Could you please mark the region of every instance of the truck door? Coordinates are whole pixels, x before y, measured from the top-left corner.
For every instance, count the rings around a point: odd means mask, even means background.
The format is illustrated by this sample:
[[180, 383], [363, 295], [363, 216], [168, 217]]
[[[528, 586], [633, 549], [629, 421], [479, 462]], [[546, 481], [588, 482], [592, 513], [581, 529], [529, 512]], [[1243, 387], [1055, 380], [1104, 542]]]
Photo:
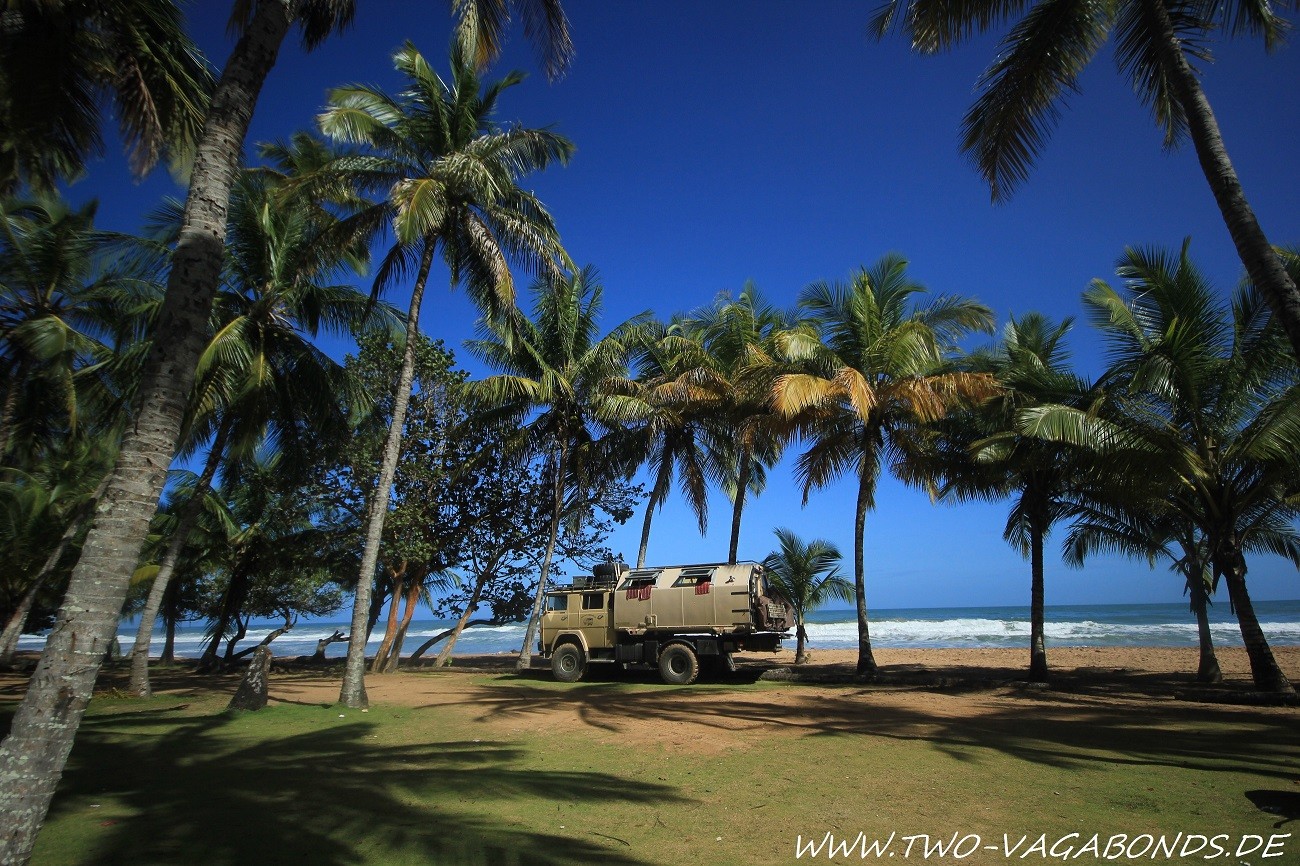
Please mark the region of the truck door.
[[612, 647], [610, 610], [612, 594], [605, 591], [583, 592], [580, 613], [580, 627], [589, 648], [607, 648]]

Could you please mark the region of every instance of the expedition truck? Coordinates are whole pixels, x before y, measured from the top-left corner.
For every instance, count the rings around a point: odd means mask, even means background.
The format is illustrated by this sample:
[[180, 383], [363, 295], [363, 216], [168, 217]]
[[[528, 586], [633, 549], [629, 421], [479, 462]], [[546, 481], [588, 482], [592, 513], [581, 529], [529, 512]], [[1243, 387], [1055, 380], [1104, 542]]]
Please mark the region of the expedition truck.
[[589, 663], [647, 664], [657, 666], [664, 682], [684, 686], [697, 680], [702, 661], [734, 668], [731, 653], [742, 650], [776, 651], [787, 631], [796, 625], [794, 607], [768, 583], [763, 567], [756, 563], [686, 565], [633, 569], [621, 562], [598, 563], [591, 576], [576, 578], [573, 584], [548, 591], [540, 628], [539, 653], [550, 660], [555, 679], [566, 682], [580, 681]]

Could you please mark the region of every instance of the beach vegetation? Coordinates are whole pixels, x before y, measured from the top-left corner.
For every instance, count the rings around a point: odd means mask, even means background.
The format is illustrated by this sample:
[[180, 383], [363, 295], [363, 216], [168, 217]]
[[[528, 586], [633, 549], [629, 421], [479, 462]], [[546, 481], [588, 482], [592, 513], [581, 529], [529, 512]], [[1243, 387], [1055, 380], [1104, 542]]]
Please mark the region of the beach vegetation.
[[839, 566], [843, 556], [834, 544], [821, 538], [805, 542], [788, 528], [778, 528], [774, 530], [780, 548], [764, 558], [763, 565], [769, 580], [793, 605], [797, 616], [795, 665], [807, 662], [806, 646], [808, 642], [805, 615], [834, 600], [852, 601], [854, 597], [854, 585], [840, 574]]
[[870, 268], [855, 272], [847, 282], [810, 284], [800, 295], [799, 306], [817, 324], [815, 329], [789, 329], [781, 335], [781, 358], [795, 371], [783, 373], [772, 380], [771, 405], [808, 444], [794, 466], [805, 496], [847, 474], [857, 486], [854, 538], [854, 582], [859, 644], [857, 675], [870, 678], [878, 671], [870, 640], [864, 547], [867, 514], [874, 509], [877, 483], [883, 466], [904, 478], [914, 474], [912, 444], [921, 441], [921, 430], [964, 402], [994, 394], [997, 385], [990, 374], [969, 372], [952, 365], [959, 338], [992, 328], [992, 312], [975, 300], [943, 295], [926, 304], [915, 303], [925, 289], [908, 275], [906, 259], [897, 255], [887, 255]]

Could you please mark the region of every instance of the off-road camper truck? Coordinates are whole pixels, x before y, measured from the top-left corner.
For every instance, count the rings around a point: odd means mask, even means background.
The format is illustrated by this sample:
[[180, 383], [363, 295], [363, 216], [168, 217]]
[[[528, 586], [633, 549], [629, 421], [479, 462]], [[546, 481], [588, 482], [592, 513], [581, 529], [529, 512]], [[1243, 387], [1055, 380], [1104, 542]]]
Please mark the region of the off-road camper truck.
[[582, 678], [589, 663], [655, 664], [666, 683], [688, 685], [697, 679], [702, 661], [731, 665], [731, 654], [738, 651], [775, 651], [796, 623], [793, 605], [769, 585], [762, 566], [756, 563], [686, 565], [633, 569], [618, 561], [597, 565], [591, 576], [577, 578], [572, 585], [548, 591], [540, 629], [539, 652], [551, 661], [552, 672], [560, 681], [575, 682]]

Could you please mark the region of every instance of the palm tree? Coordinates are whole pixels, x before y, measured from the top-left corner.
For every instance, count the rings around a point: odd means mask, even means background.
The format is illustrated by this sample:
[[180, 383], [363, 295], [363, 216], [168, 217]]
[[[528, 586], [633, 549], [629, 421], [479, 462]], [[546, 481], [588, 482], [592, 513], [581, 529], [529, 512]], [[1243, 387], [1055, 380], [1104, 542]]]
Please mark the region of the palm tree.
[[888, 459], [894, 472], [906, 474], [907, 447], [919, 426], [940, 418], [962, 400], [984, 398], [995, 390], [990, 376], [948, 369], [944, 364], [957, 338], [976, 330], [990, 330], [992, 315], [986, 307], [971, 300], [942, 296], [925, 307], [911, 307], [911, 300], [925, 289], [908, 277], [906, 260], [891, 253], [870, 269], [856, 272], [847, 284], [814, 283], [802, 292], [799, 303], [821, 327], [821, 336], [793, 330], [782, 337], [784, 356], [802, 370], [778, 377], [772, 396], [774, 406], [794, 423], [810, 444], [795, 465], [806, 499], [810, 492], [851, 471], [857, 482], [854, 543], [854, 579], [859, 639], [858, 676], [872, 677], [877, 669], [870, 644], [865, 577], [864, 540], [867, 513], [875, 507], [874, 495], [882, 461]]
[[74, 180], [84, 172], [87, 155], [102, 153], [99, 102], [108, 96], [130, 153], [131, 168], [137, 176], [147, 173], [164, 153], [175, 163], [182, 162], [199, 136], [213, 78], [206, 62], [186, 33], [181, 10], [173, 0], [58, 0], [54, 2], [7, 2], [0, 27], [0, 192], [10, 193], [24, 185], [39, 190], [52, 190], [58, 181]]
[[779, 460], [787, 424], [770, 405], [771, 388], [777, 364], [776, 337], [794, 326], [785, 312], [769, 303], [754, 284], [748, 282], [735, 299], [722, 294], [714, 305], [683, 318], [662, 343], [663, 349], [676, 355], [675, 363], [680, 366], [679, 383], [669, 394], [676, 404], [705, 404], [704, 432], [709, 472], [733, 500], [728, 562], [737, 562], [741, 521], [747, 495], [760, 493], [765, 485], [767, 468]]
[[396, 241], [378, 271], [375, 292], [413, 267], [415, 279], [406, 326], [406, 350], [395, 399], [392, 422], [368, 518], [366, 543], [355, 601], [352, 632], [340, 702], [353, 707], [364, 706], [364, 637], [373, 579], [414, 371], [414, 353], [422, 298], [436, 253], [441, 252], [455, 285], [462, 282], [490, 317], [508, 317], [514, 305], [512, 279], [506, 260], [507, 253], [530, 270], [554, 272], [563, 254], [552, 220], [536, 197], [517, 186], [520, 178], [556, 162], [565, 163], [574, 148], [568, 140], [547, 130], [499, 126], [493, 119], [499, 95], [522, 80], [522, 74], [515, 73], [484, 87], [472, 58], [472, 45], [457, 37], [451, 45], [451, 81], [440, 79], [410, 42], [394, 55], [395, 67], [409, 79], [408, 89], [395, 97], [370, 87], [357, 85], [335, 89], [319, 122], [326, 134], [363, 145], [363, 153], [344, 156], [321, 171], [326, 180], [336, 171], [364, 193], [377, 191], [386, 198], [355, 216], [356, 224], [378, 228], [390, 223]]
[[791, 530], [777, 527], [774, 531], [781, 549], [768, 555], [762, 563], [771, 582], [793, 604], [798, 620], [795, 664], [804, 664], [807, 659], [805, 647], [807, 641], [806, 614], [832, 600], [850, 601], [854, 599], [854, 585], [840, 575], [838, 568], [842, 556], [837, 547], [828, 541], [817, 539], [805, 543]]
[[533, 287], [535, 298], [533, 318], [484, 319], [484, 336], [467, 344], [470, 350], [501, 373], [472, 384], [472, 393], [485, 407], [496, 409], [494, 420], [521, 430], [514, 447], [522, 456], [543, 455], [552, 489], [547, 545], [543, 557], [535, 600], [517, 665], [520, 670], [530, 667], [532, 649], [556, 544], [565, 517], [580, 519], [587, 511], [588, 492], [603, 477], [623, 472], [601, 440], [602, 421], [618, 415], [606, 393], [606, 382], [626, 378], [628, 359], [644, 325], [644, 317], [633, 318], [600, 338], [598, 318], [604, 291], [591, 267], [558, 281], [539, 280]]
[[887, 0], [872, 20], [872, 29], [879, 38], [897, 23], [918, 51], [933, 54], [1015, 17], [1019, 19], [1003, 41], [997, 58], [980, 79], [980, 95], [964, 117], [962, 149], [971, 155], [991, 189], [994, 201], [1005, 200], [1028, 173], [1059, 118], [1061, 102], [1078, 89], [1078, 77], [1109, 38], [1115, 39], [1117, 64], [1164, 134], [1164, 146], [1170, 149], [1189, 137], [1247, 274], [1278, 317], [1296, 356], [1300, 358], [1300, 291], [1270, 245], [1245, 196], [1193, 62], [1213, 61], [1206, 39], [1219, 28], [1233, 36], [1261, 37], [1267, 51], [1281, 44], [1289, 24], [1271, 5], [1241, 0], [1213, 4], [1172, 0], [1121, 0], [1101, 6], [1077, 0], [1041, 0], [1031, 4], [1002, 0], [952, 4], [937, 0]]
[[[211, 304], [220, 281], [230, 191], [239, 169], [244, 141], [261, 88], [293, 23], [300, 24], [305, 47], [311, 49], [352, 21], [353, 0], [299, 0], [295, 2], [235, 3], [232, 29], [242, 33], [212, 93], [194, 157], [181, 230], [156, 331], [139, 385], [139, 415], [123, 441], [103, 495], [106, 505], [97, 512], [71, 578], [65, 602], [32, 681], [0, 749], [0, 813], [9, 816], [0, 833], [0, 863], [28, 859], [99, 671], [104, 645], [110, 640], [178, 442], [197, 363], [207, 342], [206, 327]], [[556, 8], [555, 0], [517, 0], [514, 7]], [[555, 28], [533, 28], [537, 39], [556, 33]], [[491, 23], [478, 29], [479, 39], [491, 32]], [[32, 74], [43, 74], [43, 64], [31, 64]], [[482, 6], [494, 0], [463, 0]]]
[[1024, 432], [1098, 449], [1116, 472], [1140, 473], [1160, 485], [1169, 509], [1201, 536], [1214, 572], [1225, 581], [1258, 689], [1291, 694], [1292, 685], [1276, 663], [1253, 610], [1246, 583], [1246, 552], [1262, 548], [1300, 562], [1294, 533], [1276, 533], [1295, 520], [1300, 474], [1293, 456], [1300, 450], [1300, 387], [1295, 360], [1261, 296], [1250, 283], [1237, 290], [1229, 312], [1216, 302], [1214, 291], [1191, 262], [1186, 242], [1176, 257], [1156, 250], [1128, 249], [1117, 271], [1127, 281], [1123, 293], [1098, 280], [1085, 294], [1085, 303], [1109, 342], [1111, 364], [1101, 383], [1113, 396], [1113, 411], [1097, 415], [1057, 405], [1026, 411], [1021, 418]]
[[1047, 403], [1086, 407], [1098, 397], [1090, 386], [1070, 372], [1063, 340], [1072, 323], [1068, 319], [1058, 325], [1040, 314], [1031, 313], [1008, 323], [995, 350], [973, 354], [963, 366], [996, 378], [999, 393], [940, 422], [938, 435], [922, 458], [923, 474], [940, 479], [935, 495], [956, 500], [1013, 498], [1003, 537], [1031, 561], [1031, 623], [1029, 680], [1046, 683], [1044, 542], [1053, 525], [1064, 515], [1086, 475], [1070, 447], [1021, 434], [1016, 425], [1021, 410]]
[[707, 530], [708, 457], [705, 447], [708, 410], [715, 401], [714, 392], [691, 384], [691, 370], [664, 339], [667, 328], [655, 324], [639, 352], [639, 375], [635, 378], [610, 383], [609, 405], [624, 424], [621, 448], [633, 452], [636, 463], [648, 465], [653, 481], [644, 516], [636, 567], [644, 567], [654, 512], [662, 507], [672, 489], [674, 472], [681, 483], [683, 494], [696, 517], [702, 534]]

